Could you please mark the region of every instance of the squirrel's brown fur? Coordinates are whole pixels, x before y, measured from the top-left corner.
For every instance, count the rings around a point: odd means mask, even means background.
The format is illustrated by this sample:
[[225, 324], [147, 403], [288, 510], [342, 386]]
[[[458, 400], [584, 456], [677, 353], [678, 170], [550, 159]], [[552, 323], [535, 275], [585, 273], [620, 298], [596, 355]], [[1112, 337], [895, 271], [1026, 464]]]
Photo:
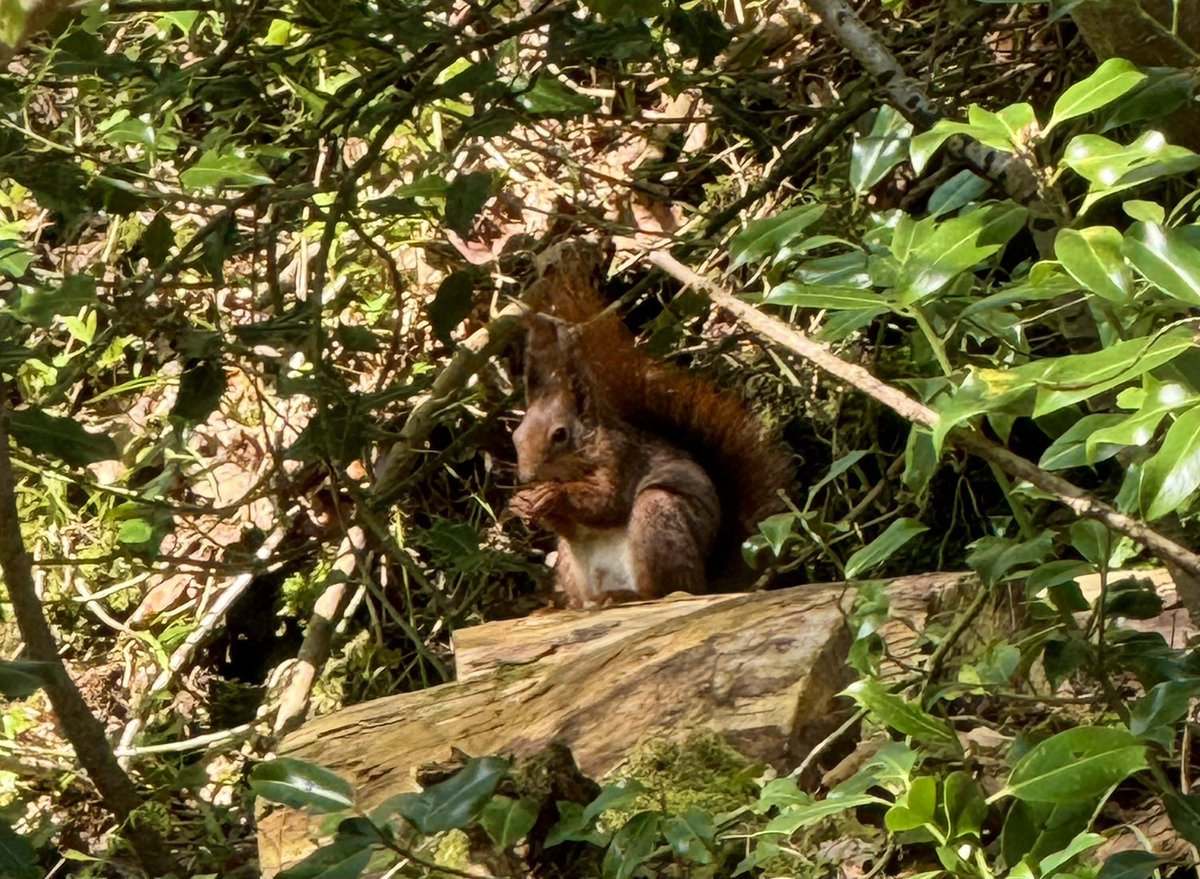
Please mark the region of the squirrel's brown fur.
[[[523, 479], [539, 483], [516, 496], [511, 507], [529, 521], [542, 520], [560, 535], [559, 580], [574, 605], [595, 601], [597, 592], [610, 592], [609, 598], [650, 597], [675, 589], [702, 591], [706, 585], [705, 562], [735, 553], [739, 544], [779, 504], [778, 491], [790, 482], [790, 458], [739, 397], [718, 391], [708, 380], [658, 362], [640, 351], [619, 317], [609, 311], [600, 290], [602, 263], [595, 248], [575, 242], [547, 270], [528, 296], [532, 308], [526, 357], [527, 414], [515, 438]], [[633, 553], [633, 584], [612, 590], [590, 582], [591, 594], [580, 596], [570, 568], [592, 550], [590, 545], [609, 533], [626, 534]]]

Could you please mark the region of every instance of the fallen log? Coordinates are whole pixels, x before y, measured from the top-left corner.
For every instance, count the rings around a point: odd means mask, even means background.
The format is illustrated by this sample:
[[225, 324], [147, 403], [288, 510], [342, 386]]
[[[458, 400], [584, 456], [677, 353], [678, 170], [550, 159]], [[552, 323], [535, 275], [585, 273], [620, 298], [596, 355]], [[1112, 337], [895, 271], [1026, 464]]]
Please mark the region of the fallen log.
[[[356, 705], [310, 721], [282, 742], [279, 754], [325, 765], [353, 782], [360, 806], [369, 809], [395, 794], [414, 789], [415, 768], [446, 759], [452, 746], [469, 754], [529, 756], [555, 740], [569, 746], [583, 772], [595, 779], [614, 774], [640, 743], [655, 739], [681, 740], [698, 727], [715, 730], [747, 758], [789, 770], [840, 722], [832, 703], [851, 677], [844, 659], [852, 638], [845, 623], [857, 590], [853, 584], [832, 584], [744, 595], [681, 596], [598, 611], [561, 612], [487, 624], [455, 633], [457, 682]], [[881, 632], [895, 670], [906, 667], [931, 607], [981, 586], [972, 574], [936, 573], [899, 578], [887, 584], [891, 618]], [[320, 833], [320, 821], [294, 809], [270, 808], [259, 815], [258, 836], [262, 873], [268, 877], [308, 855]]]

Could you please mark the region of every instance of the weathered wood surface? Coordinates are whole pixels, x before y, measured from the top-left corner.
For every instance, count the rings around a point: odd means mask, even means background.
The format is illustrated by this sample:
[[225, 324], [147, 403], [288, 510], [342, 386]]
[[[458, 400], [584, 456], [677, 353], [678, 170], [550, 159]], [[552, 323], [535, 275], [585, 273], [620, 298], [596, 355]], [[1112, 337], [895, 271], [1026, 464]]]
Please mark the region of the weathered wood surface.
[[[315, 719], [285, 739], [279, 754], [320, 763], [352, 780], [362, 805], [368, 809], [397, 793], [414, 788], [413, 771], [422, 765], [447, 759], [451, 745], [471, 754], [532, 754], [554, 739], [569, 745], [584, 773], [599, 779], [615, 771], [640, 742], [653, 738], [681, 738], [703, 726], [720, 732], [747, 757], [782, 767], [794, 767], [808, 750], [837, 724], [831, 702], [848, 680], [845, 656], [851, 638], [844, 621], [855, 594], [854, 587], [836, 583], [746, 595], [684, 596], [597, 611], [563, 612], [489, 624], [457, 633], [455, 644], [460, 680], [431, 689], [374, 700]], [[900, 662], [916, 640], [933, 599], [979, 586], [971, 575], [942, 573], [900, 578], [888, 584], [892, 618], [881, 634]], [[270, 876], [309, 853], [316, 827], [302, 812], [276, 808], [259, 815], [259, 847], [263, 875]]]

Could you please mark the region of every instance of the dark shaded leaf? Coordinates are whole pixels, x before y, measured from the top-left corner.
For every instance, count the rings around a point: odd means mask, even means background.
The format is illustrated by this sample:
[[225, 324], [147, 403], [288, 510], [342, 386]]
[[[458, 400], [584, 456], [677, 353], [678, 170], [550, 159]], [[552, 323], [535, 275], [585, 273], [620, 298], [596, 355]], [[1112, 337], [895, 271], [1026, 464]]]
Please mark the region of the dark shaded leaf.
[[453, 342], [451, 334], [455, 327], [469, 315], [474, 305], [473, 294], [474, 290], [473, 277], [469, 272], [454, 271], [441, 282], [434, 298], [427, 307], [428, 318], [436, 336], [444, 344], [449, 345]]
[[207, 359], [187, 369], [181, 376], [178, 396], [171, 412], [171, 416], [191, 424], [203, 423], [219, 404], [227, 387], [227, 376], [220, 359]]
[[[24, 699], [43, 687], [54, 666], [48, 663], [26, 660], [0, 660], [0, 694], [7, 699]], [[4, 875], [1, 869], [0, 875]]]
[[118, 454], [116, 444], [110, 437], [87, 431], [76, 419], [51, 416], [39, 408], [29, 407], [11, 413], [8, 420], [8, 429], [14, 440], [37, 454], [45, 454], [59, 459], [72, 466], [85, 466], [98, 461], [115, 459]]
[[395, 810], [425, 836], [467, 826], [474, 821], [494, 793], [497, 786], [508, 770], [508, 761], [497, 757], [471, 758], [463, 768], [448, 780], [417, 793], [405, 794], [395, 798]]
[[467, 236], [477, 215], [492, 194], [492, 178], [488, 172], [481, 171], [457, 175], [447, 189], [444, 219], [447, 227], [461, 236]]
[[39, 867], [35, 847], [24, 837], [16, 833], [8, 823], [0, 821], [0, 875], [8, 879], [40, 879], [45, 873]]

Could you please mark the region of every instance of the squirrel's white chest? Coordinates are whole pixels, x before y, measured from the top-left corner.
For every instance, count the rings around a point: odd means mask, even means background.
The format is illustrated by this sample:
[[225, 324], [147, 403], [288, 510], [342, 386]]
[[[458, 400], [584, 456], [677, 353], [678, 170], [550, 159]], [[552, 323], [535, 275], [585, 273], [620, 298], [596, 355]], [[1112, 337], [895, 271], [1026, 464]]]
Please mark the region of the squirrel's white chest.
[[576, 568], [577, 580], [586, 601], [599, 601], [606, 593], [618, 591], [630, 591], [635, 589], [635, 576], [627, 529], [623, 527], [606, 529], [579, 528], [569, 541], [570, 552], [573, 557], [571, 561]]

